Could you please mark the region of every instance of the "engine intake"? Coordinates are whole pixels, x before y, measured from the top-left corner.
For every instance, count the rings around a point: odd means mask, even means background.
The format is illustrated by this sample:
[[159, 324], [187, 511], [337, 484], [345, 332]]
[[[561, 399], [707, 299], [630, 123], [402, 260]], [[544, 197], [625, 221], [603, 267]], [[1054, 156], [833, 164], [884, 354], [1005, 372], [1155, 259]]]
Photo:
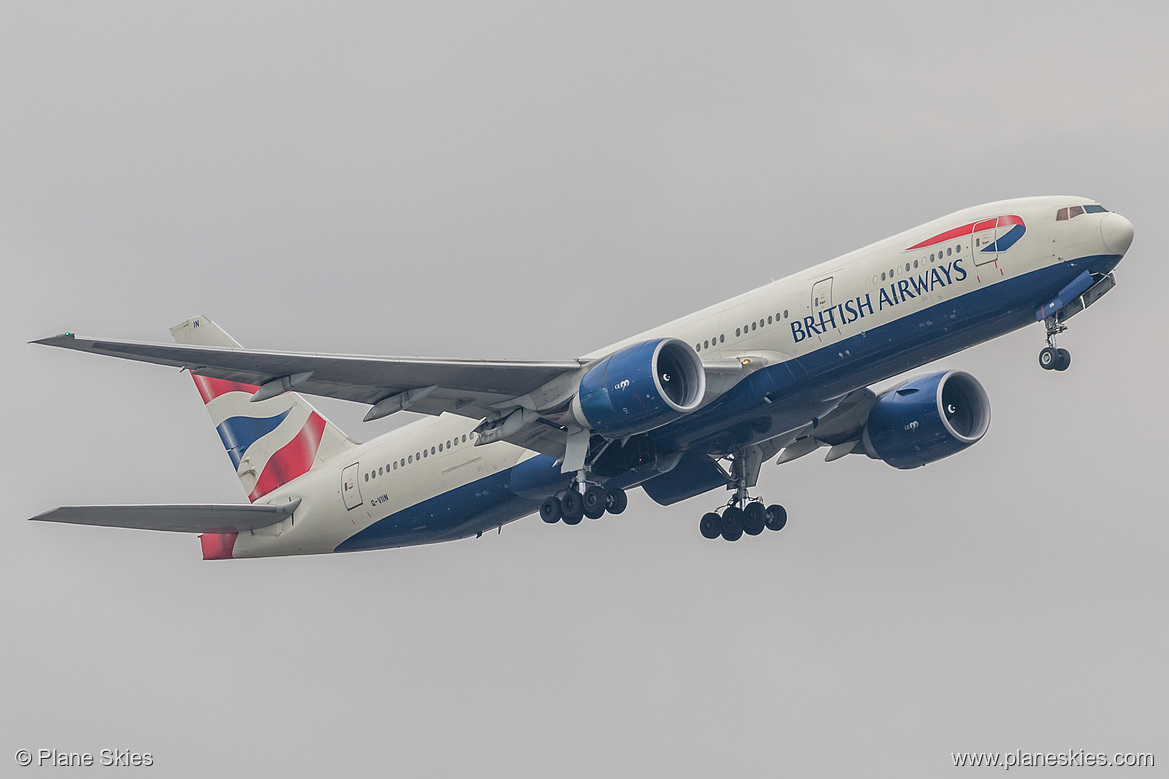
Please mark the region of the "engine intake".
[[606, 358], [589, 370], [583, 378], [571, 405], [577, 422], [610, 440], [649, 431], [697, 408], [705, 395], [706, 379], [701, 360], [691, 347], [678, 339], [655, 339], [622, 349]]
[[957, 453], [980, 440], [989, 428], [991, 416], [989, 399], [982, 385], [970, 374], [958, 371], [934, 373], [914, 380], [881, 396], [870, 412], [863, 431], [862, 442], [869, 455], [900, 469], [915, 468]]

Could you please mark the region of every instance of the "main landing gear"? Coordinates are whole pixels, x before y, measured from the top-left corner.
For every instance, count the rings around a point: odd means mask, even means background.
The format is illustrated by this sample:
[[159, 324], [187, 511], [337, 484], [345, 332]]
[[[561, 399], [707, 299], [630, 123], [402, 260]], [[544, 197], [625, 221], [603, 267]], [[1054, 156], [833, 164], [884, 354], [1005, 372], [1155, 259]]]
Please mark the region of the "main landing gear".
[[619, 488], [608, 489], [594, 484], [586, 486], [583, 492], [579, 492], [575, 486], [554, 496], [550, 496], [544, 499], [539, 510], [540, 518], [551, 525], [561, 520], [570, 525], [579, 524], [583, 518], [598, 519], [607, 512], [614, 515], [622, 513], [627, 506], [628, 500], [625, 491]]
[[786, 510], [780, 505], [765, 506], [760, 499], [753, 499], [741, 506], [734, 500], [724, 508], [721, 515], [714, 512], [707, 513], [701, 518], [699, 527], [702, 535], [708, 539], [723, 538], [728, 541], [738, 541], [744, 533], [754, 536], [761, 534], [764, 529], [779, 531], [785, 527], [787, 520]]
[[748, 488], [756, 485], [764, 453], [757, 447], [750, 447], [744, 451], [736, 454], [732, 459], [730, 477], [734, 495], [720, 514], [715, 512], [706, 513], [701, 519], [699, 528], [702, 535], [710, 540], [721, 537], [728, 541], [737, 541], [744, 533], [754, 536], [761, 534], [764, 529], [778, 531], [783, 529], [787, 521], [787, 512], [781, 505], [765, 506], [761, 499], [749, 497]]
[[1067, 326], [1058, 322], [1055, 316], [1045, 318], [1047, 346], [1039, 352], [1039, 364], [1045, 370], [1066, 371], [1071, 363], [1071, 356], [1068, 350], [1056, 347], [1056, 336], [1067, 330]]

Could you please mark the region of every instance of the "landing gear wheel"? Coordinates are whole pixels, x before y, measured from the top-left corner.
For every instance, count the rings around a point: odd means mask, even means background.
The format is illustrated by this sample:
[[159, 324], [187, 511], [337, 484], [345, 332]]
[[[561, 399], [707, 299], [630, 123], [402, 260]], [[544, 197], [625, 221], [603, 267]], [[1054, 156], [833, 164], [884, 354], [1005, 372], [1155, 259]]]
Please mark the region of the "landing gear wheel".
[[558, 522], [563, 515], [563, 511], [560, 499], [554, 496], [548, 496], [541, 504], [539, 511], [541, 519], [547, 523], [554, 524]]
[[766, 527], [771, 530], [776, 531], [782, 530], [786, 524], [787, 518], [787, 513], [783, 506], [774, 504], [767, 507], [766, 512], [767, 516]]
[[1069, 350], [1060, 347], [1057, 351], [1057, 360], [1053, 370], [1060, 371], [1065, 371], [1070, 367], [1071, 361], [1071, 356]]
[[584, 509], [581, 495], [574, 490], [571, 490], [563, 494], [560, 500], [562, 506], [563, 518], [564, 522], [569, 525], [575, 525], [580, 523], [584, 515]]
[[722, 531], [722, 518], [717, 514], [712, 512], [704, 515], [700, 521], [700, 531], [704, 538], [713, 540], [721, 535]]
[[743, 511], [743, 531], [749, 535], [754, 536], [761, 534], [764, 530], [767, 519], [767, 512], [762, 503], [756, 502], [752, 502], [747, 504]]
[[595, 485], [590, 485], [586, 489], [582, 497], [583, 510], [586, 517], [592, 520], [598, 519], [605, 513], [606, 507], [606, 498], [604, 489]]
[[628, 503], [628, 499], [625, 491], [619, 488], [614, 488], [606, 491], [605, 496], [605, 505], [608, 512], [615, 515], [621, 514], [626, 508]]
[[743, 531], [743, 511], [737, 507], [733, 506], [729, 506], [724, 512], [721, 519], [721, 533], [723, 538], [728, 541], [735, 541], [742, 537]]
[[1051, 370], [1056, 368], [1059, 363], [1059, 350], [1050, 346], [1042, 349], [1039, 354], [1039, 364], [1045, 370]]

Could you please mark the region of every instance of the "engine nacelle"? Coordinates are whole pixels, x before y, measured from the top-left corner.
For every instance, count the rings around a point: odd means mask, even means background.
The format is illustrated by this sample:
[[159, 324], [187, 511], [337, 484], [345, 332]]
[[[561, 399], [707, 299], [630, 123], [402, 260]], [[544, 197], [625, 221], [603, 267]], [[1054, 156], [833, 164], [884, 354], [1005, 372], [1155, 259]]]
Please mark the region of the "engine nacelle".
[[647, 341], [621, 350], [607, 357], [588, 371], [582, 380], [572, 404], [573, 413], [578, 423], [611, 440], [652, 430], [697, 408], [705, 395], [706, 379], [701, 360], [692, 348], [680, 340], [664, 338]]
[[989, 399], [982, 385], [970, 374], [959, 371], [948, 371], [928, 375], [914, 380], [881, 396], [868, 414], [861, 441], [869, 455], [901, 469], [918, 467], [956, 453], [979, 441], [989, 428], [991, 416]]

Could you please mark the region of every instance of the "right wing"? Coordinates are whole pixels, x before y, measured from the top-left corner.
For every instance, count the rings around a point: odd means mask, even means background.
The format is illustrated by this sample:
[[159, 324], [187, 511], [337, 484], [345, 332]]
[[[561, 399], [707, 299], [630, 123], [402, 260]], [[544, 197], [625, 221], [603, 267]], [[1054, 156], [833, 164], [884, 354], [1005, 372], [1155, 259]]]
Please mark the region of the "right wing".
[[292, 515], [301, 501], [297, 500], [286, 504], [276, 505], [222, 504], [198, 505], [148, 505], [72, 506], [62, 507], [37, 515], [31, 520], [98, 526], [194, 533], [225, 533], [249, 531], [277, 523]]

